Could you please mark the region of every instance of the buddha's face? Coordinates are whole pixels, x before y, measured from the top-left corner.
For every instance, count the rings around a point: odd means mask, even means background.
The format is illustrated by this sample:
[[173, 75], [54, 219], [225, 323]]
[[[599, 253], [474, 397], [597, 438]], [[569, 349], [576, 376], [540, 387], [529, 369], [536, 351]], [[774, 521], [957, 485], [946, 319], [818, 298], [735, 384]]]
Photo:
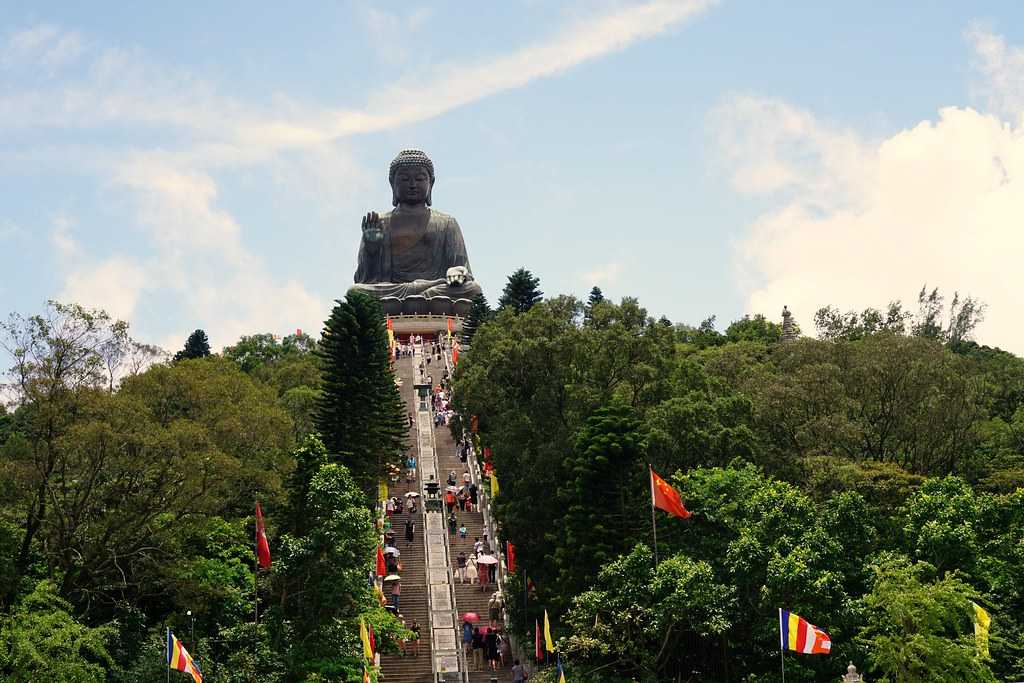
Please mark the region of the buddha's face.
[[422, 166], [407, 166], [397, 170], [394, 180], [393, 189], [399, 204], [406, 205], [424, 205], [430, 196], [431, 182], [428, 170]]

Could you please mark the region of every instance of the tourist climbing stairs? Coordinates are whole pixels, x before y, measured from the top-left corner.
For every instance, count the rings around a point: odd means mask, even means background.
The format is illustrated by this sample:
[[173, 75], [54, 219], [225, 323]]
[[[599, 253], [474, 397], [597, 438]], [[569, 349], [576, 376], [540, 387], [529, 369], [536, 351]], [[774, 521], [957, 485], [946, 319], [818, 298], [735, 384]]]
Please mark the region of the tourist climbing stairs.
[[[423, 512], [421, 499], [414, 517], [415, 527], [414, 541], [410, 544], [405, 541], [404, 528], [409, 513], [395, 514], [392, 518], [392, 524], [396, 537], [397, 546], [400, 552], [402, 592], [400, 598], [400, 613], [410, 627], [415, 619], [420, 627], [421, 638], [418, 657], [413, 657], [411, 646], [405, 656], [390, 654], [381, 656], [381, 672], [386, 683], [433, 683], [431, 660], [432, 656], [430, 622], [427, 599], [426, 560], [423, 535]], [[402, 385], [400, 391], [410, 413], [415, 411], [413, 364], [410, 358], [400, 358], [395, 366]], [[407, 501], [406, 492], [421, 492], [419, 479], [407, 483], [404, 470], [397, 482], [389, 481], [389, 494]], [[414, 426], [410, 430], [408, 441], [411, 452], [416, 453], [416, 435]]]

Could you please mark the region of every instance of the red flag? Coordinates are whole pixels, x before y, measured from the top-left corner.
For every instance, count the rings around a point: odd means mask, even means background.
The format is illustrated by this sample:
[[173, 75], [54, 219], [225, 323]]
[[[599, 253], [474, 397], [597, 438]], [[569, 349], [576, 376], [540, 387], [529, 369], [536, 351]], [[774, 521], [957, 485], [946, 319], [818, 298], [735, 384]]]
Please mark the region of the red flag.
[[271, 556], [260, 505], [257, 500], [256, 507], [256, 549], [259, 568], [267, 569], [271, 567]]
[[447, 322], [447, 330], [449, 334], [451, 334], [453, 330], [453, 319], [452, 317], [448, 317]]
[[515, 573], [515, 563], [516, 559], [515, 552], [515, 546], [510, 541], [506, 541], [507, 550], [506, 554], [507, 558], [507, 567], [509, 573]]
[[393, 330], [393, 322], [392, 320], [389, 316], [386, 321], [386, 328], [390, 330]]
[[459, 357], [459, 346], [455, 343], [452, 350], [452, 360], [453, 364], [457, 364]]
[[371, 625], [368, 624], [368, 631], [370, 646], [371, 651], [375, 653], [376, 651], [376, 647], [374, 631]]
[[650, 468], [652, 502], [653, 506], [661, 509], [674, 516], [684, 519], [688, 518], [692, 515], [685, 507], [682, 502], [679, 493], [659, 476]]
[[535, 661], [540, 662], [543, 656], [542, 651], [541, 639], [542, 639], [540, 626], [538, 620], [535, 620]]
[[386, 572], [386, 566], [382, 548], [378, 545], [376, 561], [376, 574], [381, 577], [385, 576]]

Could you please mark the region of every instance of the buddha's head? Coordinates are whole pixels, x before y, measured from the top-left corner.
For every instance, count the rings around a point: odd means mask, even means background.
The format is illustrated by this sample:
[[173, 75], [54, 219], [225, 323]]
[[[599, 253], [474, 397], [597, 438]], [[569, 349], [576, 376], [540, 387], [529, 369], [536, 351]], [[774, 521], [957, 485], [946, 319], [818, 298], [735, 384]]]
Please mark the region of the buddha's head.
[[425, 153], [419, 150], [409, 149], [399, 153], [391, 163], [389, 174], [389, 180], [393, 193], [393, 206], [404, 205], [431, 205], [432, 188], [435, 180], [433, 163]]

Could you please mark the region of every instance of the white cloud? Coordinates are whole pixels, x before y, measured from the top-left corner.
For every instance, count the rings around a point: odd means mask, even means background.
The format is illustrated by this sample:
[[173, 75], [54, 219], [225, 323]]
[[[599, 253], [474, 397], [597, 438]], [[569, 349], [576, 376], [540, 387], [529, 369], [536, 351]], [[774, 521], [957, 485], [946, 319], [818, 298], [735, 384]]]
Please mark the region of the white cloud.
[[1003, 37], [995, 34], [980, 24], [973, 24], [964, 35], [974, 51], [973, 65], [981, 78], [974, 86], [975, 93], [983, 99], [988, 110], [1008, 118], [1018, 125], [1024, 112], [1024, 48], [1009, 46]]
[[[896, 297], [911, 304], [922, 285], [937, 286], [951, 297], [955, 290], [988, 302], [987, 319], [978, 333], [979, 341], [1024, 353], [1024, 323], [1019, 316], [1018, 291], [1024, 287], [1024, 273], [1018, 265], [1024, 250], [1024, 130], [1020, 125], [964, 107], [941, 108], [935, 121], [924, 121], [880, 141], [867, 140], [822, 121], [810, 113], [778, 101], [740, 96], [731, 98], [716, 110], [712, 125], [737, 192], [770, 196], [775, 206], [759, 217], [736, 246], [737, 263], [749, 310], [777, 317], [787, 303], [807, 332], [813, 331], [812, 316], [817, 307], [832, 304], [844, 310], [881, 307]], [[998, 80], [989, 87], [1003, 88]]]
[[[416, 74], [371, 94], [363, 109], [324, 108], [293, 102], [279, 96], [275, 102], [247, 105], [218, 93], [216, 86], [181, 71], [153, 65], [137, 52], [111, 48], [95, 53], [86, 79], [50, 88], [0, 94], [0, 123], [21, 127], [82, 127], [117, 123], [182, 128], [218, 142], [201, 148], [228, 157], [253, 155], [232, 148], [238, 146], [270, 152], [321, 145], [341, 137], [385, 130], [415, 123], [506, 90], [521, 87], [538, 78], [549, 77], [654, 36], [695, 17], [717, 4], [717, 0], [651, 0], [638, 4], [618, 7], [576, 22], [547, 39], [512, 52], [465, 64], [455, 63], [439, 67], [433, 75]], [[415, 12], [402, 20], [412, 31], [420, 26], [429, 14]], [[38, 40], [52, 46], [66, 35], [47, 29]], [[386, 15], [377, 13], [377, 23], [387, 23]]]
[[578, 279], [584, 286], [605, 286], [617, 283], [623, 271], [623, 266], [621, 263], [614, 262], [603, 264], [597, 266], [591, 270], [581, 274]]
[[130, 259], [118, 256], [107, 259], [99, 263], [74, 268], [67, 275], [64, 289], [59, 298], [64, 301], [72, 301], [90, 308], [102, 308], [116, 318], [123, 320], [131, 320], [135, 313], [139, 297], [147, 283], [147, 276], [144, 268]]
[[36, 71], [40, 70], [52, 72], [78, 60], [85, 50], [85, 44], [80, 34], [72, 31], [64, 31], [54, 26], [46, 24], [40, 24], [9, 34], [0, 48], [0, 68], [15, 68], [21, 66], [26, 66]]

